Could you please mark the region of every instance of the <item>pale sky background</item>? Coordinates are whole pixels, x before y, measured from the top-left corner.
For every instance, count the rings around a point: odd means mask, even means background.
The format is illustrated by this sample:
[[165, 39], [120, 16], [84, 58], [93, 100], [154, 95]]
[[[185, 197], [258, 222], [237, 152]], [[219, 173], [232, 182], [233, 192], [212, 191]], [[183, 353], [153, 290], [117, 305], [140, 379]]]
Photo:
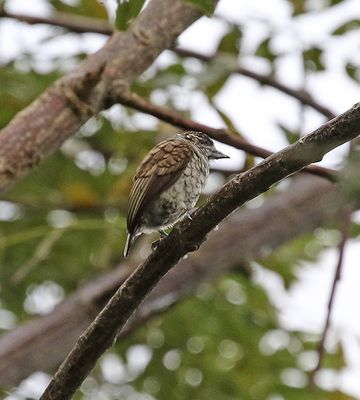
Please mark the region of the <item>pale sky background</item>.
[[[348, 0], [336, 6], [321, 11], [322, 0], [308, 1], [314, 13], [292, 20], [290, 6], [286, 0], [221, 0], [215, 14], [244, 26], [242, 65], [259, 72], [269, 72], [268, 65], [247, 55], [252, 50], [264, 39], [270, 30], [276, 33], [272, 49], [285, 55], [277, 62], [278, 80], [292, 87], [300, 87], [303, 83], [302, 71], [298, 67], [299, 51], [303, 44], [325, 46], [324, 60], [327, 70], [307, 77], [306, 86], [317, 101], [337, 113], [343, 112], [360, 100], [360, 87], [344, 73], [344, 65], [350, 61], [355, 65], [360, 65], [360, 30], [350, 32], [343, 36], [331, 37], [329, 33], [346, 21], [360, 17], [360, 0]], [[297, 101], [273, 89], [259, 86], [257, 82], [241, 76], [233, 76], [216, 98], [216, 104], [230, 116], [238, 129], [246, 135], [251, 142], [275, 151], [287, 145], [276, 123], [280, 122], [291, 128], [298, 128], [300, 107]], [[318, 263], [303, 263], [298, 270], [299, 281], [287, 292], [278, 276], [257, 266], [256, 278], [267, 290], [271, 299], [278, 309], [281, 323], [284, 328], [314, 333], [321, 332], [325, 317], [327, 303], [337, 258], [336, 249], [323, 251]], [[358, 240], [349, 242], [346, 251], [343, 273], [338, 289], [332, 316], [328, 349], [338, 338], [344, 346], [347, 366], [340, 374], [324, 369], [319, 375], [318, 383], [326, 389], [338, 388], [360, 400], [360, 271], [359, 267], [360, 245]], [[6, 19], [0, 23], [0, 63], [4, 63], [29, 52], [37, 54], [34, 66], [39, 70], [45, 71], [51, 68], [50, 56], [58, 55], [64, 58], [64, 69], [72, 69], [73, 63], [65, 59], [81, 50], [90, 54], [102, 46], [107, 38], [94, 34], [77, 35], [69, 33], [44, 42], [53, 28], [44, 26], [31, 26]], [[184, 47], [211, 54], [218, 40], [226, 30], [225, 24], [219, 20], [203, 18], [181, 35], [179, 42]], [[173, 94], [181, 104], [191, 104], [193, 111], [193, 119], [219, 128], [223, 123], [208, 105], [204, 96], [190, 87], [173, 87]], [[14, 12], [45, 16], [52, 10], [45, 0], [7, 0], [7, 9]], [[37, 374], [20, 386], [20, 392], [40, 393], [49, 378], [43, 374]], [[304, 133], [308, 133], [325, 121], [324, 117], [307, 107], [302, 128]], [[232, 156], [231, 160], [219, 161], [217, 165], [226, 168], [238, 167], [243, 156], [239, 151], [220, 144], [221, 148]], [[347, 148], [342, 146], [326, 156], [320, 164], [338, 168]], [[300, 370], [290, 371], [287, 378], [300, 386], [306, 384]], [[275, 347], [284, 342], [284, 331], [279, 330], [269, 337], [269, 343]], [[172, 64], [173, 57], [170, 52], [165, 52], [157, 61], [158, 66]], [[337, 241], [331, 232], [319, 230], [319, 238], [325, 243]], [[309, 352], [307, 359], [299, 360], [299, 364], [310, 368], [316, 360], [316, 354]], [[136, 360], [150, 360], [145, 349], [138, 349]], [[49, 296], [50, 309], [63, 298], [59, 292], [57, 298]], [[153, 119], [139, 117], [139, 125], [154, 124]], [[108, 9], [114, 9], [115, 0], [108, 0]], [[198, 69], [197, 62], [189, 62], [188, 68]], [[37, 308], [35, 296], [29, 306]], [[152, 100], [161, 102], [161, 93]], [[354, 216], [360, 224], [360, 212]], [[15, 394], [7, 399], [18, 399]], [[43, 287], [40, 292], [43, 296], [46, 291]], [[77, 0], [68, 0], [70, 4]], [[117, 113], [116, 108], [110, 114]]]

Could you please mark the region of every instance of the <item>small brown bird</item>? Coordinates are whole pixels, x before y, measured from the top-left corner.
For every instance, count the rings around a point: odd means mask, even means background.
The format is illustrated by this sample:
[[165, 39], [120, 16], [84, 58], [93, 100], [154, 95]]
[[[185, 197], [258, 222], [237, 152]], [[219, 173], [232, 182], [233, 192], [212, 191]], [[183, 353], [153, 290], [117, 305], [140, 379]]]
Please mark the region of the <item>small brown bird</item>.
[[136, 173], [130, 195], [127, 216], [127, 224], [128, 234], [124, 252], [124, 258], [128, 255], [129, 249], [136, 237], [141, 234], [156, 231], [160, 232], [161, 237], [166, 236], [164, 229], [174, 224], [193, 209], [205, 184], [209, 171], [209, 159], [230, 158], [215, 148], [213, 141], [204, 133], [192, 131], [186, 131], [159, 143], [147, 154]]

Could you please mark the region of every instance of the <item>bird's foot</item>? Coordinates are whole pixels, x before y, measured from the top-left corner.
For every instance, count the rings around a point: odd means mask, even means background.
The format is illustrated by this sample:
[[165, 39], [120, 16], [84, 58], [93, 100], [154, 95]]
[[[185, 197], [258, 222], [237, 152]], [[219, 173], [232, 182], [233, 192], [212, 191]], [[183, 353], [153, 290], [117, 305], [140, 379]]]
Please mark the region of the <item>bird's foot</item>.
[[168, 235], [164, 230], [160, 230], [159, 232], [160, 236], [160, 240], [161, 240], [167, 237]]
[[152, 251], [156, 250], [156, 249], [162, 240], [163, 240], [168, 236], [166, 232], [163, 230], [159, 230], [160, 238], [152, 243], [151, 246]]
[[160, 244], [161, 240], [162, 239], [159, 239], [157, 240], [153, 242], [152, 242], [151, 246], [151, 250], [154, 251], [155, 251], [159, 244]]
[[81, 100], [79, 96], [73, 88], [65, 83], [61, 83], [60, 86], [62, 92], [72, 108], [81, 115], [88, 116], [96, 114], [96, 110], [89, 104], [88, 104], [82, 100]]
[[195, 207], [193, 208], [192, 209], [187, 211], [185, 214], [186, 217], [191, 221], [193, 221], [192, 213], [197, 210], [196, 209]]

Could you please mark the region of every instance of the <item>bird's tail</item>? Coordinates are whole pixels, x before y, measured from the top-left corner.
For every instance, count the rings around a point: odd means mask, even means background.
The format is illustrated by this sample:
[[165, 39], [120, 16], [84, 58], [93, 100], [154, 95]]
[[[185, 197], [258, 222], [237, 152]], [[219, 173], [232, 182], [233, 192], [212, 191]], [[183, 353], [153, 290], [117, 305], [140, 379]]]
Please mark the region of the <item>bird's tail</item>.
[[130, 234], [129, 235], [128, 233], [127, 238], [124, 249], [124, 257], [125, 259], [128, 255], [129, 251], [134, 239], [134, 236]]

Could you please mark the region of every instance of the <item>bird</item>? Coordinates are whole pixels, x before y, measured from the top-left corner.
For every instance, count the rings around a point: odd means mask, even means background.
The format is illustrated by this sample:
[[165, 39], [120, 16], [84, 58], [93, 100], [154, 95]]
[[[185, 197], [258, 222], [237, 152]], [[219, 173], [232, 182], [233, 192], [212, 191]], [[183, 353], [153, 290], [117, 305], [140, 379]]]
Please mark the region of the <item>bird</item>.
[[165, 229], [172, 226], [186, 215], [191, 218], [190, 211], [194, 208], [205, 185], [209, 170], [209, 160], [226, 158], [230, 158], [215, 148], [214, 142], [205, 133], [194, 131], [185, 131], [159, 143], [153, 147], [145, 157], [137, 170], [133, 179], [133, 185], [130, 193], [127, 214], [127, 238], [124, 250], [124, 258], [128, 256], [130, 248], [136, 238], [143, 233], [150, 233], [156, 231], [160, 232], [160, 239], [166, 236]]

